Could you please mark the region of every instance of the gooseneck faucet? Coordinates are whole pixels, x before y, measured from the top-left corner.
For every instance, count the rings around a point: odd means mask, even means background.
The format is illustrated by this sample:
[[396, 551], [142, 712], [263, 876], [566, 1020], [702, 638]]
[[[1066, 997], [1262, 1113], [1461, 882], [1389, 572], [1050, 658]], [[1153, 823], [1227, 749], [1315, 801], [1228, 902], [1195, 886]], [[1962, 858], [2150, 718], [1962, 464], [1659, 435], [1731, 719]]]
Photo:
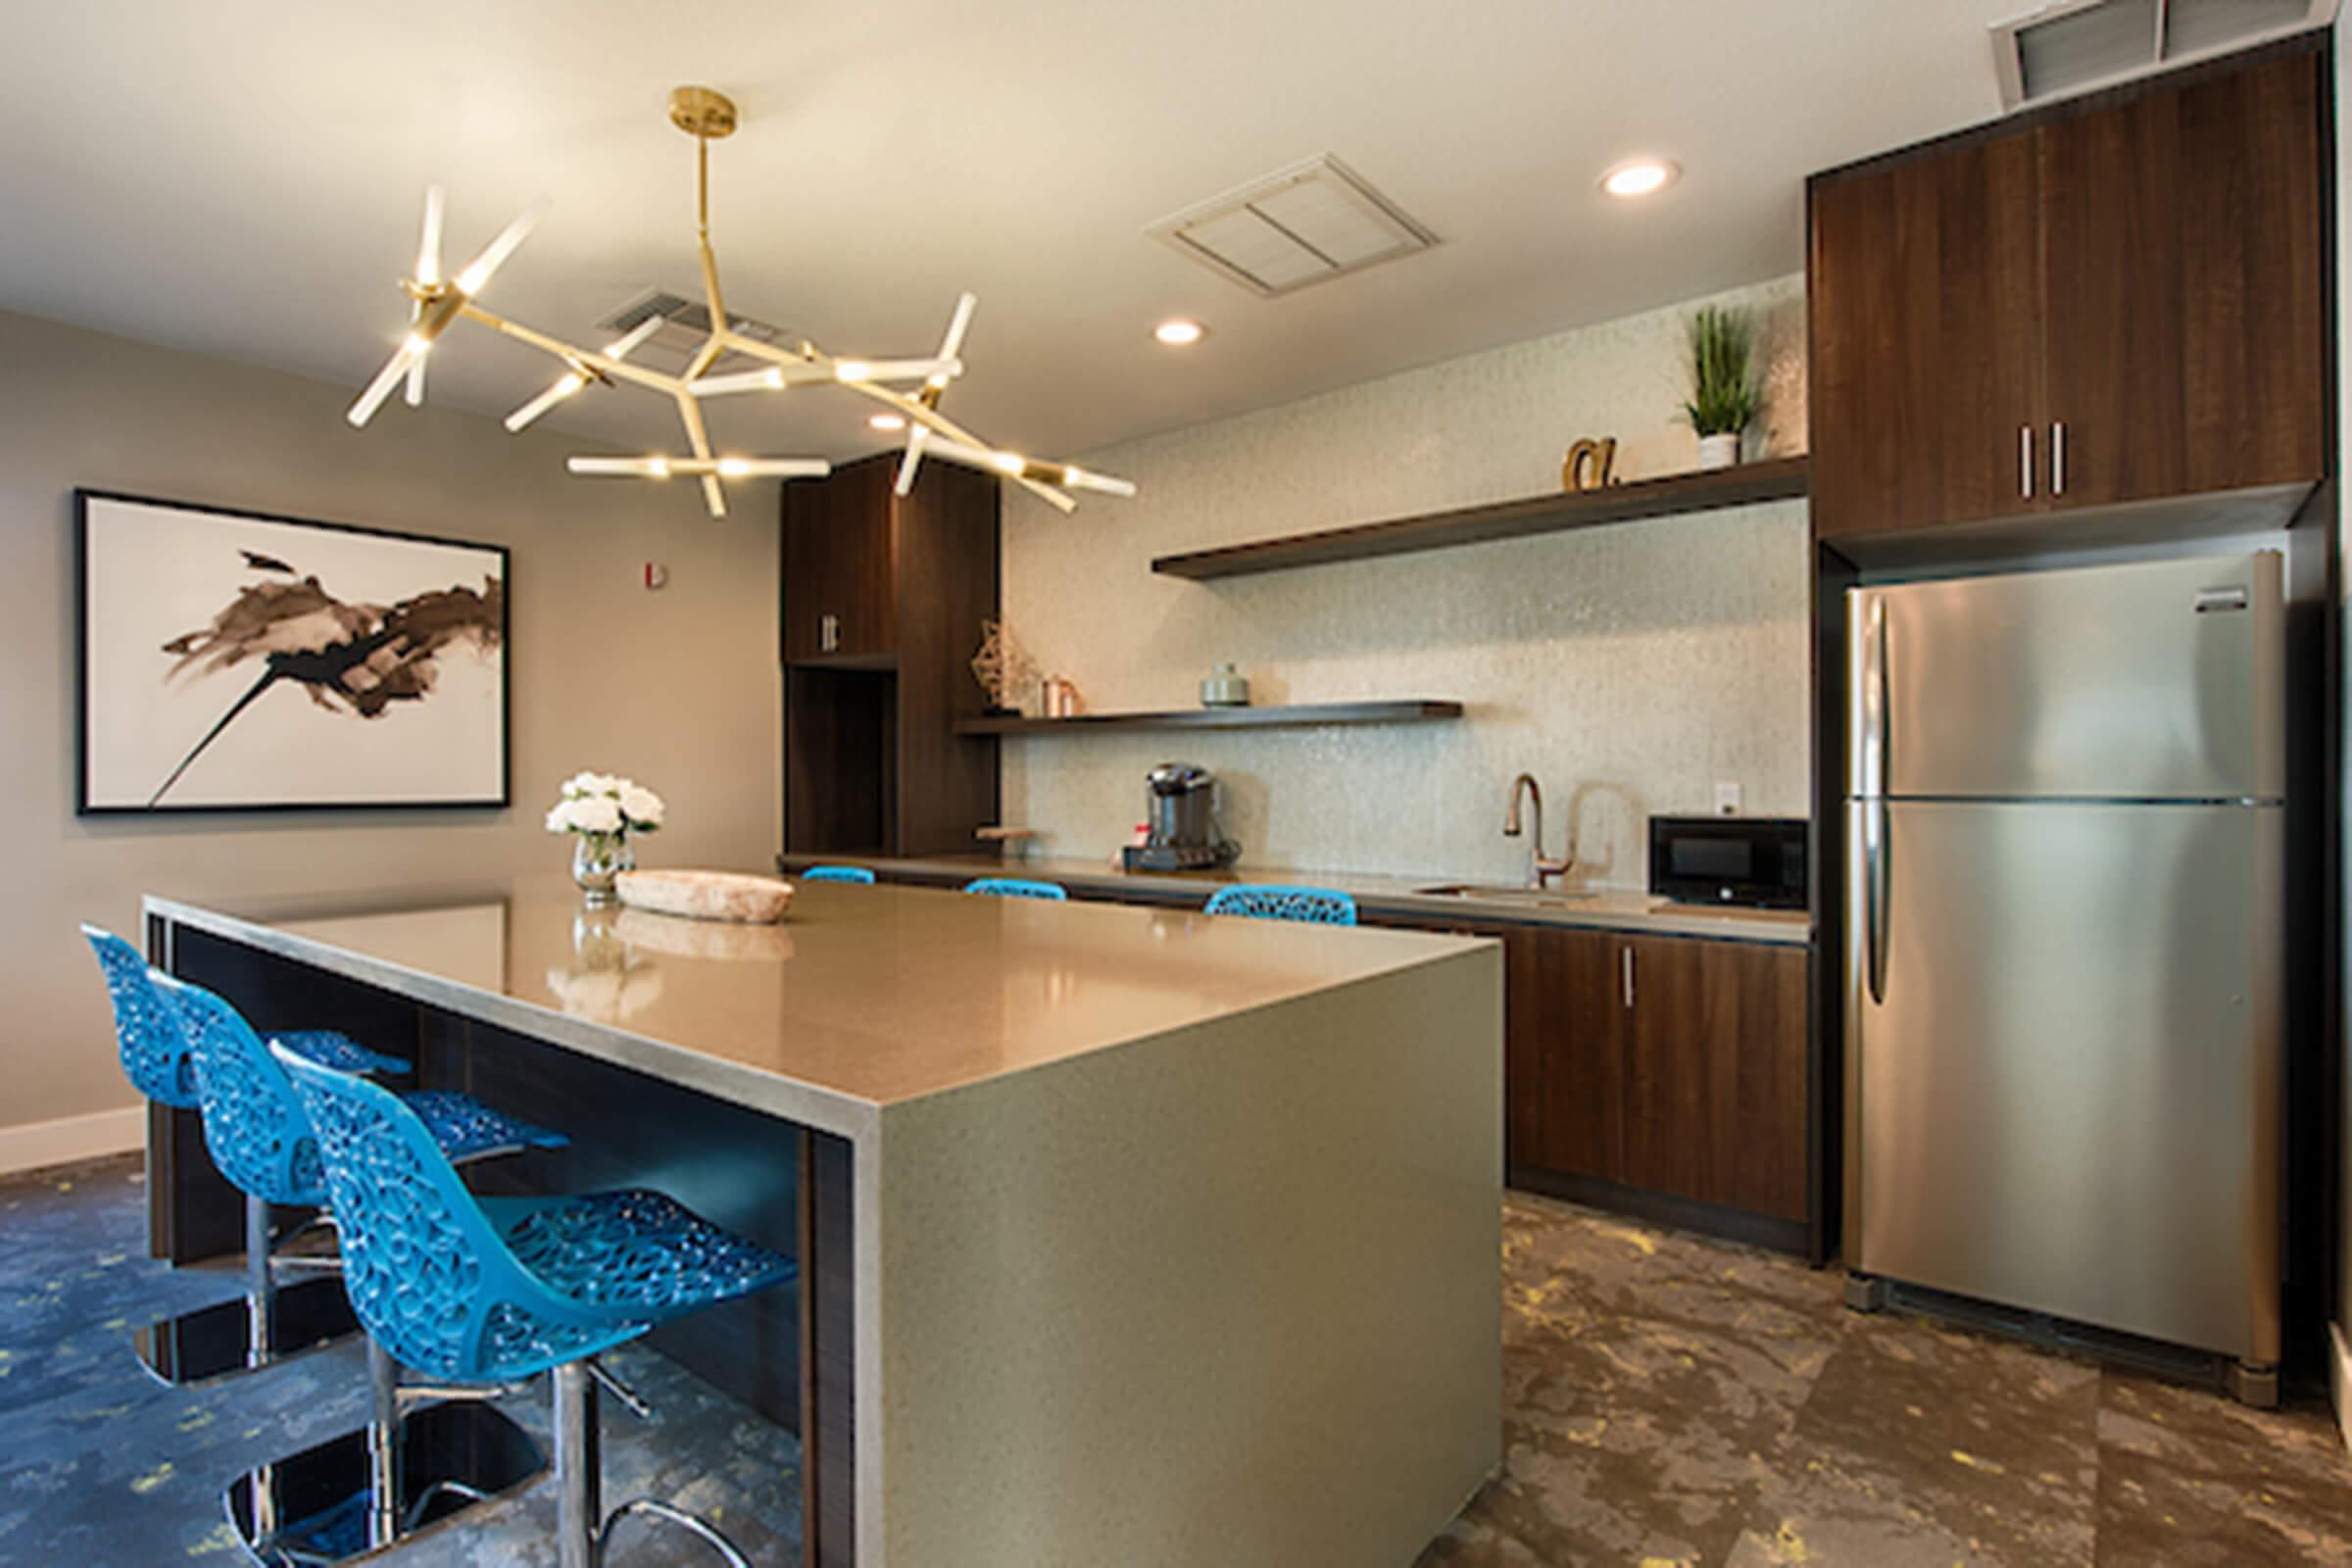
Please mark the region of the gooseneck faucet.
[[1502, 831], [1505, 836], [1517, 837], [1522, 835], [1521, 802], [1523, 797], [1532, 805], [1533, 834], [1529, 886], [1541, 889], [1552, 878], [1565, 875], [1573, 864], [1573, 830], [1568, 854], [1558, 860], [1546, 859], [1543, 848], [1543, 802], [1541, 788], [1533, 775], [1522, 771], [1512, 781], [1508, 807]]

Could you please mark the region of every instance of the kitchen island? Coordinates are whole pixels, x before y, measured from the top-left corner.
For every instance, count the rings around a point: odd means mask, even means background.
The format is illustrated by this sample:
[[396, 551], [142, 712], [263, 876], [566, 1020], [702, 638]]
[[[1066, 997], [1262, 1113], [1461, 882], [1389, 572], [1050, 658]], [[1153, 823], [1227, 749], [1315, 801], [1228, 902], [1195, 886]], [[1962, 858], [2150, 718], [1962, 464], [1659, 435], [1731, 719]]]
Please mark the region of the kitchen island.
[[[1499, 1463], [1500, 951], [1493, 941], [1210, 918], [1194, 912], [996, 899], [920, 889], [805, 884], [783, 925], [748, 928], [584, 907], [567, 882], [555, 879], [284, 903], [147, 900], [149, 952], [165, 967], [221, 991], [266, 1028], [340, 1024], [416, 1059], [426, 1086], [466, 1087], [573, 1134], [574, 1150], [522, 1161], [505, 1178], [527, 1187], [653, 1184], [802, 1259], [799, 1291], [678, 1326], [657, 1345], [801, 1431], [808, 1561], [869, 1565], [1408, 1563]], [[233, 1235], [233, 1202], [203, 1164], [186, 1112], [157, 1114], [150, 1157], [157, 1250], [187, 1258]]]

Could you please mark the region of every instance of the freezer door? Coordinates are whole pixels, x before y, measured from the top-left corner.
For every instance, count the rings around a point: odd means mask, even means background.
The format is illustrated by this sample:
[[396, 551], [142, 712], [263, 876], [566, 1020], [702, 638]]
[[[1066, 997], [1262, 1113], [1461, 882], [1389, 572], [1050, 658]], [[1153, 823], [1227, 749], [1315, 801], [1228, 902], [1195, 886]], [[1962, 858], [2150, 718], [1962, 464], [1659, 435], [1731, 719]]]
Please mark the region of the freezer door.
[[1857, 802], [1848, 804], [1847, 1264], [1861, 1271], [2265, 1362], [2278, 1359], [2279, 815], [2278, 808]]
[[2246, 555], [1915, 583], [1849, 590], [1853, 728], [1848, 795], [1943, 798], [2278, 799], [2283, 794], [2283, 647], [2279, 559], [2274, 551]]

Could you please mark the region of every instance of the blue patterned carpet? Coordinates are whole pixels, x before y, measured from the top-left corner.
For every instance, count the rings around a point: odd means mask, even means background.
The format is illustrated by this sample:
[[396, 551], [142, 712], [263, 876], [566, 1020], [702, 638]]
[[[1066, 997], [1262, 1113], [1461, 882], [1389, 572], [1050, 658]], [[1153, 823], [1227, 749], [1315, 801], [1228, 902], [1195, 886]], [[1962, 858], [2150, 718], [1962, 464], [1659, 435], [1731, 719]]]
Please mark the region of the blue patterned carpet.
[[[229, 1568], [243, 1560], [220, 1506], [220, 1488], [244, 1469], [361, 1426], [366, 1418], [366, 1358], [357, 1341], [198, 1392], [162, 1387], [143, 1373], [129, 1348], [130, 1331], [148, 1319], [237, 1297], [235, 1271], [173, 1270], [145, 1256], [145, 1206], [138, 1162], [126, 1157], [0, 1183], [0, 1564], [68, 1568], [146, 1568], [190, 1560]], [[610, 1363], [658, 1409], [650, 1424], [604, 1400], [604, 1470], [607, 1503], [643, 1494], [664, 1498], [718, 1522], [762, 1568], [800, 1561], [798, 1441], [739, 1403], [651, 1352], [623, 1349]], [[371, 1560], [396, 1568], [554, 1568], [552, 1478], [449, 1529], [427, 1533]], [[705, 1567], [715, 1558], [684, 1535], [631, 1522], [616, 1534], [614, 1559], [630, 1568]], [[545, 1384], [501, 1407], [546, 1445]]]

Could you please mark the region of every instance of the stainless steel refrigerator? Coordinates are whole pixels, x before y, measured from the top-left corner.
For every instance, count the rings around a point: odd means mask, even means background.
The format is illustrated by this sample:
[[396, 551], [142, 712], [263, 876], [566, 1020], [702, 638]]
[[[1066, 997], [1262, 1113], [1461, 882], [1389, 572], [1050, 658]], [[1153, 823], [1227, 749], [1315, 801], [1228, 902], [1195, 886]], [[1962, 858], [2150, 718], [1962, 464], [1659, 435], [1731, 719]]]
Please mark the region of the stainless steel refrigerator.
[[1849, 1269], [2238, 1357], [2254, 1384], [2278, 1359], [2284, 680], [2280, 561], [2267, 553], [1849, 589], [1849, 737], [1845, 814], [1845, 1252]]

